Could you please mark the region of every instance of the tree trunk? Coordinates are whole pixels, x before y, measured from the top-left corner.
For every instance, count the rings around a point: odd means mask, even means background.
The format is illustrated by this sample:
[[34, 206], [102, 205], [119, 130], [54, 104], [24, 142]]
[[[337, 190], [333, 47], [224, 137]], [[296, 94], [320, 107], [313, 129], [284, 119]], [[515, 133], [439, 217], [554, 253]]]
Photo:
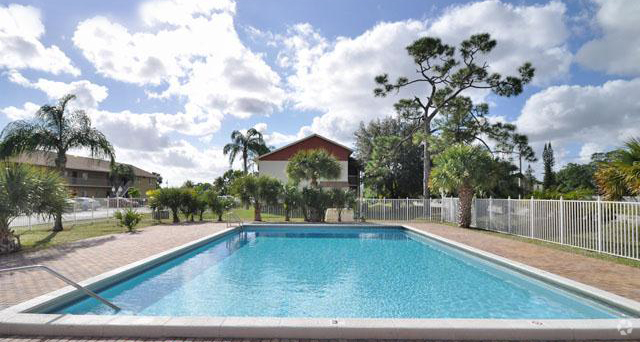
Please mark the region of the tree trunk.
[[338, 208], [337, 212], [338, 214], [337, 221], [340, 222], [341, 222], [341, 217], [342, 209]]
[[218, 222], [222, 222], [223, 221], [222, 218], [223, 214], [218, 214]]
[[522, 155], [520, 152], [519, 157], [519, 175], [518, 182], [519, 194], [522, 196], [520, 197], [524, 196], [524, 193], [522, 185], [523, 176], [522, 169]]
[[173, 210], [172, 208], [173, 223], [176, 224], [174, 223], [179, 223], [179, 219], [178, 215], [177, 210]]
[[428, 140], [431, 135], [430, 120], [425, 120], [424, 126], [425, 134], [424, 144], [423, 167], [423, 196], [426, 200], [430, 198], [430, 190], [428, 185], [431, 169], [431, 153], [429, 149], [430, 145]]
[[285, 221], [288, 222], [290, 221], [290, 211], [289, 209], [285, 209]]
[[464, 184], [459, 187], [458, 191], [459, 195], [459, 226], [465, 228], [469, 228], [471, 224], [472, 214], [471, 210], [473, 197], [474, 192], [472, 187], [467, 184]]
[[248, 174], [248, 167], [247, 163], [248, 155], [248, 151], [245, 149], [243, 149], [243, 169], [245, 174]]
[[261, 216], [261, 206], [260, 202], [256, 201], [254, 203], [254, 221], [262, 221]]
[[52, 231], [56, 232], [63, 231], [62, 218], [62, 213], [55, 213], [55, 218], [54, 225], [52, 229]]
[[[55, 164], [56, 168], [62, 177], [64, 176], [64, 172], [66, 165], [66, 151], [59, 150], [56, 157]], [[52, 230], [55, 232], [63, 231], [62, 216], [63, 212], [58, 212], [54, 214], [55, 220], [54, 226]]]

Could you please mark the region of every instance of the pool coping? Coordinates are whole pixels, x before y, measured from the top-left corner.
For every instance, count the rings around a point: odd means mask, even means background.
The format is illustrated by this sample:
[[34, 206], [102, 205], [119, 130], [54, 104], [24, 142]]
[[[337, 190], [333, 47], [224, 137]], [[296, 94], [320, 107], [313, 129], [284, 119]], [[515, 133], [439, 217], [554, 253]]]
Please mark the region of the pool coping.
[[[640, 339], [640, 318], [616, 319], [533, 320], [529, 319], [383, 319], [252, 317], [186, 317], [79, 315], [30, 313], [58, 305], [84, 296], [77, 289], [67, 286], [0, 311], [0, 333], [12, 335], [121, 337], [225, 337], [248, 338], [331, 339], [385, 339], [526, 340], [546, 339], [561, 340], [605, 340]], [[388, 228], [399, 227], [542, 281], [625, 310], [640, 315], [640, 303], [590, 286], [417, 229], [408, 225], [395, 224], [391, 225], [375, 224], [376, 228]], [[237, 226], [204, 237], [82, 281], [81, 285], [93, 290], [102, 288], [243, 228]], [[371, 223], [318, 224], [317, 227], [372, 227]], [[248, 224], [243, 227], [275, 226], [273, 224]]]

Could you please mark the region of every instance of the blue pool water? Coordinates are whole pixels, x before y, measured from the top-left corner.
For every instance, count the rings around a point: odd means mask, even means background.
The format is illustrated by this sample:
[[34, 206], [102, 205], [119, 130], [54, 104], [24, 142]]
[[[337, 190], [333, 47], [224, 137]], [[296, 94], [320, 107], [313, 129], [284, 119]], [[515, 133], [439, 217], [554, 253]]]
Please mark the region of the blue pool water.
[[[120, 314], [179, 316], [247, 316], [389, 318], [497, 318], [576, 319], [625, 317], [623, 313], [517, 273], [400, 228], [324, 228], [288, 227], [247, 227], [242, 231], [230, 234], [99, 292], [124, 309]], [[115, 314], [112, 310], [90, 297], [52, 312], [76, 314]]]

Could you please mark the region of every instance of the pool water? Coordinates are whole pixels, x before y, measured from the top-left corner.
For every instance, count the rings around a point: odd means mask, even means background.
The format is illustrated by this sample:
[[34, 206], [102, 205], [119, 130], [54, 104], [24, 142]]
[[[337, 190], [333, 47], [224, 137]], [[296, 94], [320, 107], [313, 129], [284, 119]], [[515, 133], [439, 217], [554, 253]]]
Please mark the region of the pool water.
[[[401, 228], [325, 228], [298, 226], [275, 227], [246, 227], [110, 287], [98, 293], [123, 308], [118, 314], [177, 316], [241, 316], [379, 318], [487, 318], [534, 319], [591, 319], [625, 317], [626, 314], [486, 261]], [[116, 313], [94, 299], [86, 298], [52, 311], [58, 313], [111, 315]]]

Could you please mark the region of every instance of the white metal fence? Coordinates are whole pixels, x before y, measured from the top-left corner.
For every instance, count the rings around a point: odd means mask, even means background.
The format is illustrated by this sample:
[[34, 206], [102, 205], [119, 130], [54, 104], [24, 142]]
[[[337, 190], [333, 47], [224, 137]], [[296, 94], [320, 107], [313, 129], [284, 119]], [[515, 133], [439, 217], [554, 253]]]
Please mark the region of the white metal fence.
[[[62, 216], [64, 222], [88, 222], [113, 218], [115, 212], [123, 209], [130, 208], [142, 213], [150, 213], [151, 211], [147, 204], [147, 200], [143, 198], [98, 198], [79, 197], [68, 200], [68, 209]], [[22, 215], [16, 218], [10, 223], [10, 227], [18, 231], [32, 229], [35, 227], [48, 226], [53, 224], [54, 217], [44, 217], [35, 215], [29, 216]]]
[[[472, 226], [489, 230], [537, 239], [633, 259], [640, 260], [640, 202], [587, 201], [516, 199], [474, 199], [472, 210]], [[357, 215], [368, 220], [411, 221], [416, 220], [424, 220], [456, 223], [458, 215], [458, 198], [444, 198], [427, 200], [419, 199], [367, 199], [359, 200], [356, 206]]]

